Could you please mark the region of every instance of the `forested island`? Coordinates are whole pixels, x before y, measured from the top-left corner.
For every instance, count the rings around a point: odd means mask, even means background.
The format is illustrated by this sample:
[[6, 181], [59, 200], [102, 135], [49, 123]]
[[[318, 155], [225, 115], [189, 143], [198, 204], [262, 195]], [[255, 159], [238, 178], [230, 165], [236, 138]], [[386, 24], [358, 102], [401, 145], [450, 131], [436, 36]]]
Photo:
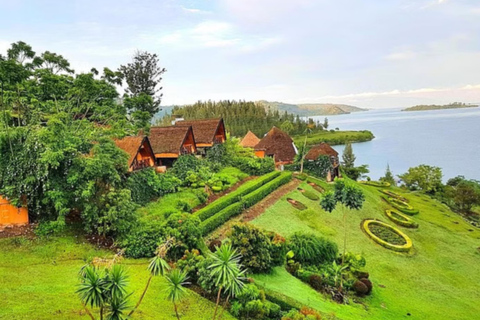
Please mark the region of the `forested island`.
[[471, 108], [478, 107], [478, 105], [473, 104], [469, 104], [458, 102], [448, 104], [444, 105], [418, 105], [401, 110], [404, 111], [418, 111], [435, 110], [450, 109]]
[[322, 103], [291, 104], [282, 102], [273, 102], [262, 100], [256, 102], [256, 104], [262, 106], [267, 109], [271, 109], [273, 111], [277, 110], [281, 112], [287, 111], [287, 112], [302, 116], [309, 116], [330, 115], [349, 114], [355, 112], [368, 111], [366, 109], [344, 104]]

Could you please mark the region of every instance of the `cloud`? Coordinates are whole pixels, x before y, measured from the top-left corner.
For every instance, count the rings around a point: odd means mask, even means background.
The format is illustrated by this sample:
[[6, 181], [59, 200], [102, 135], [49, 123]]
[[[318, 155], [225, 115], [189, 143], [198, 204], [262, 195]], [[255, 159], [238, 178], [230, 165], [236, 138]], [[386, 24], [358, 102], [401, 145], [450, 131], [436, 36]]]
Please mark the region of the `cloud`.
[[183, 11], [184, 11], [191, 14], [211, 14], [211, 12], [210, 11], [200, 10], [202, 9], [191, 8], [181, 7]]
[[386, 60], [398, 61], [405, 60], [409, 60], [414, 58], [417, 57], [417, 53], [413, 51], [409, 50], [404, 50], [402, 51], [394, 52], [390, 54], [385, 57]]

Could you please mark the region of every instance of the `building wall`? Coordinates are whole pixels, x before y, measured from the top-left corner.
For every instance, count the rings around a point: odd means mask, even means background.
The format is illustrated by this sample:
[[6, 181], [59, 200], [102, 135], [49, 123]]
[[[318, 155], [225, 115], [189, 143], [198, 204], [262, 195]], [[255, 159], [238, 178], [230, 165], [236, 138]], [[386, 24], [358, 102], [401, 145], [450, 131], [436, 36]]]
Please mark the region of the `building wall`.
[[0, 226], [7, 225], [21, 225], [28, 224], [29, 221], [27, 208], [22, 207], [18, 208], [10, 204], [8, 200], [0, 196]]

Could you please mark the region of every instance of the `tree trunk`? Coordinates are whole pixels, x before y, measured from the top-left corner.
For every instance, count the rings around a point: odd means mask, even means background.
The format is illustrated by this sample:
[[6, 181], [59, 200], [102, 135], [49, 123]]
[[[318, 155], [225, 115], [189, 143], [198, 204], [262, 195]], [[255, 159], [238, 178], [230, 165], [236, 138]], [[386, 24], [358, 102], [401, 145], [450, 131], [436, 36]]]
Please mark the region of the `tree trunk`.
[[104, 306], [100, 307], [100, 320], [103, 320], [103, 307]]
[[177, 305], [178, 304], [174, 303], [174, 308], [176, 315], [177, 319], [180, 320], [180, 317], [178, 313]]
[[139, 300], [134, 308], [128, 315], [128, 317], [131, 317], [132, 315], [140, 305], [143, 300], [146, 293], [148, 289], [150, 284], [153, 277], [151, 274], [148, 280], [145, 288]]
[[223, 308], [219, 316], [218, 320], [222, 320], [221, 319], [226, 308], [230, 297], [230, 295], [228, 295], [223, 307]]
[[220, 299], [221, 295], [222, 287], [220, 287], [219, 290], [217, 297], [216, 305], [214, 313], [212, 320], [215, 320], [218, 309], [219, 303], [220, 303]]
[[88, 316], [93, 320], [95, 320], [94, 316], [92, 314], [88, 309], [85, 303], [82, 303], [83, 306]]
[[308, 135], [305, 136], [304, 144], [302, 152], [301, 165], [300, 172], [303, 173], [304, 162], [306, 146], [307, 138]]

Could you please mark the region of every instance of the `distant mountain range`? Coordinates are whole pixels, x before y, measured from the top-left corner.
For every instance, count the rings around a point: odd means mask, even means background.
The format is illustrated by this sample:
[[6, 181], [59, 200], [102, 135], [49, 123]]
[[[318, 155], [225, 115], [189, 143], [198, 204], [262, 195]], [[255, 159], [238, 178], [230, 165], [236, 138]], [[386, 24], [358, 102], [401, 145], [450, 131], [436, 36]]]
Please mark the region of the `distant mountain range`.
[[451, 109], [470, 108], [475, 107], [479, 107], [479, 105], [477, 104], [468, 104], [459, 102], [455, 102], [450, 104], [444, 105], [418, 105], [401, 110], [404, 111], [419, 111], [434, 110]]
[[342, 104], [319, 103], [301, 104], [291, 104], [280, 102], [272, 102], [261, 100], [256, 102], [256, 103], [265, 107], [266, 108], [271, 108], [272, 110], [285, 111], [302, 116], [311, 116], [332, 115], [347, 114], [355, 112], [367, 111], [367, 109], [360, 108], [353, 106]]

